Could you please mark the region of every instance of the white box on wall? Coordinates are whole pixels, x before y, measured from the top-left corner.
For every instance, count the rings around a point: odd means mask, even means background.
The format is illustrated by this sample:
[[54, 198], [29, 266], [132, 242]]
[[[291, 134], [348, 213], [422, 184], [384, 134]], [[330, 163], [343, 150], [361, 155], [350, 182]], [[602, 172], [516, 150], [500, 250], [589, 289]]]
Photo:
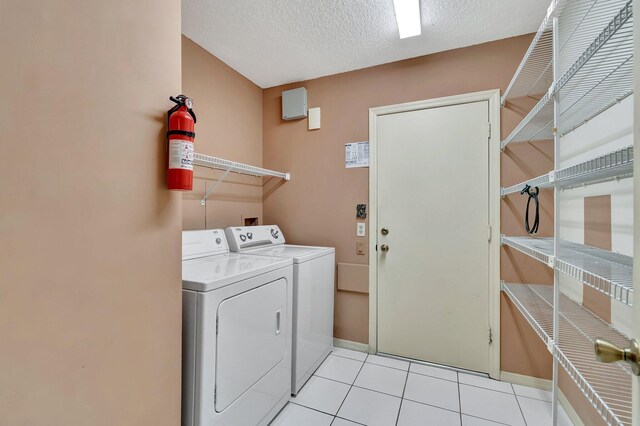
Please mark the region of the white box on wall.
[[293, 89], [282, 92], [282, 120], [293, 120], [307, 117], [307, 92], [305, 87], [301, 87], [299, 88]]
[[320, 107], [315, 107], [317, 108], [310, 108], [308, 111], [308, 128], [309, 130], [313, 130], [320, 129], [321, 125], [321, 112]]

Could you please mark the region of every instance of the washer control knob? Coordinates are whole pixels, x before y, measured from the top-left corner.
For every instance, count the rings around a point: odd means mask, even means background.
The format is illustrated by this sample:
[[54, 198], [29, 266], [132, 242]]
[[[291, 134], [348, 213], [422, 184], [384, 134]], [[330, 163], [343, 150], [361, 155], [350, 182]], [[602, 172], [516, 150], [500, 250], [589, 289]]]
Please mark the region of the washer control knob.
[[241, 240], [241, 241], [245, 242], [247, 238], [246, 237], [245, 235], [239, 235], [239, 237]]
[[215, 242], [217, 243], [215, 244], [219, 244], [217, 245], [221, 244], [221, 240], [222, 242], [221, 238], [217, 237], [219, 238], [216, 238]]
[[253, 238], [253, 234], [250, 232], [249, 231], [246, 235], [249, 240], [251, 240]]

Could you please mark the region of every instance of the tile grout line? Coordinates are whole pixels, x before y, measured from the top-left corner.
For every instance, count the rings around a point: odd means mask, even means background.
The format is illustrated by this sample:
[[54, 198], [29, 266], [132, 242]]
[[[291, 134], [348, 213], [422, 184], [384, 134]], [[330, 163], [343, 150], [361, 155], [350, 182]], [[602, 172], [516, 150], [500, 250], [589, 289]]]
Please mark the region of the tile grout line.
[[514, 393], [514, 396], [516, 400], [518, 406], [522, 417], [525, 424], [525, 426], [527, 425], [527, 421], [526, 419], [523, 411], [517, 396], [515, 393], [515, 388], [514, 388], [512, 383], [511, 382], [511, 387]]
[[[345, 385], [350, 387], [350, 391], [353, 387], [396, 398], [401, 398], [397, 396], [376, 390], [375, 390], [358, 386], [328, 378], [321, 376], [313, 375], [316, 377], [331, 381], [337, 383]], [[459, 411], [451, 410], [451, 409], [407, 398], [403, 396], [401, 399], [409, 401], [418, 404], [443, 410], [462, 415], [461, 410]], [[504, 423], [475, 415], [469, 414], [463, 414], [475, 418], [503, 425], [508, 425]], [[464, 384], [466, 386], [491, 391], [509, 395], [509, 393], [496, 391], [490, 389]], [[341, 417], [336, 414], [334, 417], [360, 424], [359, 422]], [[292, 402], [293, 404], [301, 406], [305, 408], [311, 408], [298, 403]], [[408, 379], [408, 374], [412, 373], [411, 371], [407, 371], [407, 381]], [[449, 382], [456, 383], [450, 380], [440, 379]], [[413, 373], [421, 376], [425, 376], [417, 373]], [[321, 411], [319, 411], [325, 414], [332, 415]], [[431, 377], [430, 375], [425, 377]], [[536, 401], [542, 401], [541, 399]], [[341, 409], [342, 403], [340, 407]], [[403, 394], [404, 396], [404, 389]]]
[[[379, 364], [372, 362], [368, 362], [369, 358], [368, 353], [362, 361], [352, 358], [333, 353], [331, 355], [362, 363], [352, 383], [348, 383], [314, 374], [314, 376], [337, 383], [349, 386], [349, 389], [338, 409], [338, 413], [345, 402], [348, 395], [354, 387], [372, 392], [396, 398], [399, 396], [356, 385], [355, 383], [366, 363], [376, 366], [405, 372], [406, 374], [398, 415], [396, 421], [396, 425], [399, 420], [399, 416], [404, 400], [452, 412], [456, 411], [418, 401], [414, 401], [405, 397], [406, 388], [408, 381], [409, 374], [413, 372], [416, 375], [444, 381], [458, 383], [459, 410], [460, 420], [462, 425], [462, 414], [460, 385], [463, 384], [470, 387], [509, 395], [515, 395], [521, 414], [526, 426], [526, 420], [516, 393], [513, 384], [509, 382], [501, 382], [508, 383], [512, 390], [511, 392], [465, 383], [460, 383], [459, 378], [461, 372], [455, 371], [457, 378], [456, 382], [451, 380], [411, 371], [411, 366], [412, 362], [408, 361], [409, 365], [407, 370], [386, 365]], [[339, 416], [335, 413], [332, 423], [338, 418], [360, 424], [360, 423]], [[468, 416], [494, 422], [498, 424], [504, 424], [499, 422], [474, 415]], [[302, 407], [311, 409], [327, 415], [332, 415], [322, 411], [307, 407], [301, 404], [293, 403]], [[545, 402], [549, 402], [542, 399], [526, 396], [522, 398]], [[425, 365], [421, 363], [415, 363], [418, 365]], [[453, 370], [441, 369], [451, 371]]]
[[405, 382], [402, 393], [401, 398], [400, 404], [397, 415], [395, 425], [397, 426], [399, 421], [400, 414], [404, 400], [404, 397], [408, 380], [410, 367], [412, 367], [410, 363], [406, 372]]
[[[364, 361], [368, 358], [368, 354], [367, 353], [364, 359], [365, 360], [361, 360], [353, 358], [343, 355], [341, 355], [332, 351], [329, 354], [325, 359], [332, 355], [335, 356], [346, 359], [348, 359], [359, 362], [366, 362]], [[321, 363], [320, 365], [322, 365]]]
[[[368, 354], [367, 354], [359, 370], [350, 387], [338, 409], [336, 413], [336, 417], [338, 416], [339, 412], [340, 411], [353, 387], [355, 382], [366, 362], [367, 357], [368, 359]], [[350, 419], [345, 419], [348, 420]]]
[[459, 409], [460, 425], [462, 426], [463, 424], [462, 411], [461, 398], [460, 385], [459, 376], [459, 372], [456, 372], [457, 382], [457, 387], [459, 403]]
[[[335, 419], [339, 419], [347, 421], [358, 425], [367, 426], [367, 425], [356, 421], [347, 419], [342, 417], [335, 416], [334, 420], [335, 422]], [[333, 425], [333, 422], [332, 423]]]
[[322, 414], [327, 415], [331, 417], [335, 417], [335, 415], [333, 415], [315, 408], [311, 407], [305, 405], [290, 401], [288, 401], [288, 404], [296, 405], [296, 406], [311, 410]]
[[489, 391], [496, 392], [509, 395], [516, 395], [511, 383], [507, 382], [500, 382], [503, 383], [508, 383], [512, 388], [513, 392], [509, 393], [511, 392], [502, 391], [491, 388], [484, 387], [466, 383], [460, 383], [459, 381], [459, 385], [462, 385], [479, 389], [487, 390]]

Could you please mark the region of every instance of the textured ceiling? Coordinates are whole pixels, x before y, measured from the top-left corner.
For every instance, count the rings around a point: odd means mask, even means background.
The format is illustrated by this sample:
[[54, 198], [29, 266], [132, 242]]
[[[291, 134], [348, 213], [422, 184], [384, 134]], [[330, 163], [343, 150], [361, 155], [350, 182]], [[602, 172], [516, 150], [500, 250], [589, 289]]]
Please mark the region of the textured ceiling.
[[182, 32], [187, 36], [262, 88], [319, 77], [423, 55], [481, 43], [536, 31], [545, 14], [549, 0], [421, 0], [422, 36], [399, 40], [392, 0], [182, 0]]

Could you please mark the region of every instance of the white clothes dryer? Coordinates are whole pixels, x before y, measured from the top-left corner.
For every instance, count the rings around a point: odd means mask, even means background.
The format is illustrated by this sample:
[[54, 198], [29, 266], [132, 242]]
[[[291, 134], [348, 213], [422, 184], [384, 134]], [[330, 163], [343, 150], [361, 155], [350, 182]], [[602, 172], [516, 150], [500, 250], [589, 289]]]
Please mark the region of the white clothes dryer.
[[292, 394], [296, 395], [330, 352], [333, 346], [334, 285], [335, 275], [335, 249], [328, 247], [302, 246], [285, 244], [285, 238], [278, 226], [229, 227], [225, 231], [231, 251], [245, 254], [293, 259], [293, 334], [292, 371]]
[[267, 425], [288, 401], [291, 391], [292, 300], [293, 278], [292, 260], [265, 256], [252, 256], [230, 253], [223, 229], [198, 231], [184, 231], [182, 237], [183, 329], [182, 426], [243, 425]]

